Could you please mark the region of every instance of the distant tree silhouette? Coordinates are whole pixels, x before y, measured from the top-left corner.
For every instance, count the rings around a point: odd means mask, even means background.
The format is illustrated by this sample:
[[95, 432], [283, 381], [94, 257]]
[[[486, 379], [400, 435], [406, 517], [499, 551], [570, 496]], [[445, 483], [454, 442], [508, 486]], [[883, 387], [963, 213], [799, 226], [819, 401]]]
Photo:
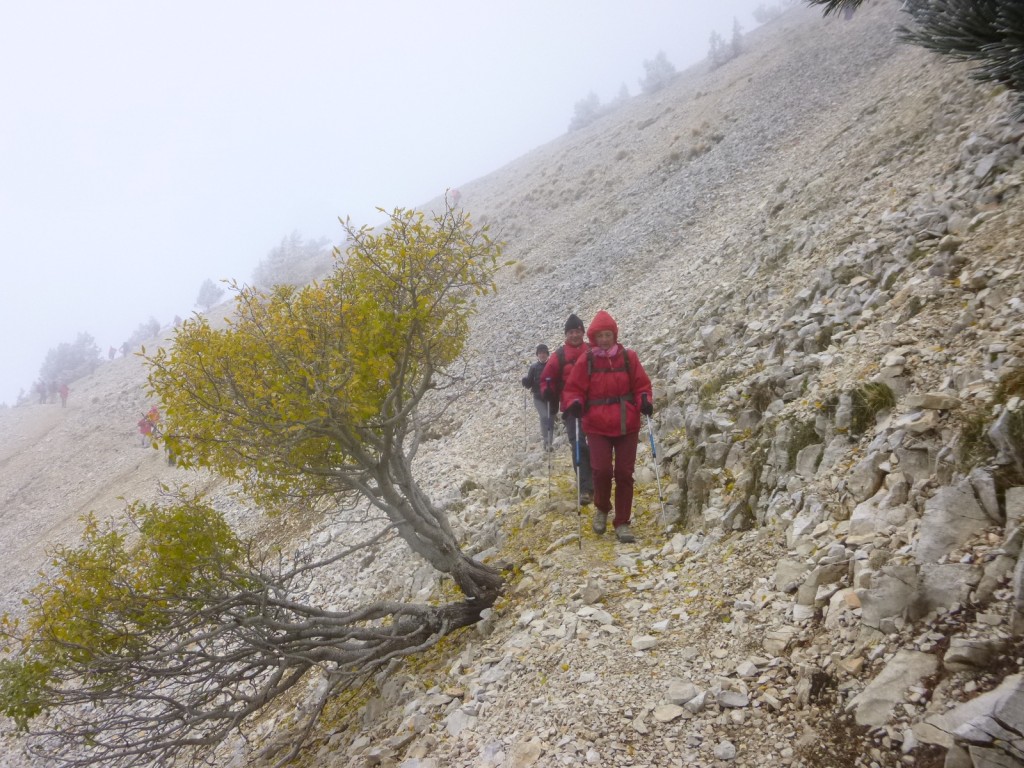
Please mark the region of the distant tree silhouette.
[[569, 125], [569, 131], [574, 131], [582, 128], [590, 124], [600, 117], [605, 111], [601, 104], [597, 95], [592, 90], [585, 98], [577, 102], [574, 108], [574, 113]]
[[653, 93], [666, 86], [676, 74], [676, 70], [663, 51], [659, 51], [652, 60], [645, 60], [643, 64], [645, 71], [645, 76], [639, 81], [641, 89], [644, 93]]
[[[1024, 39], [1024, 4], [1017, 0], [907, 0], [902, 9], [913, 18], [913, 25], [899, 27], [898, 32], [901, 39], [953, 58], [978, 63], [971, 76], [977, 79], [1001, 84], [1015, 92], [1018, 98], [1018, 115], [1024, 115], [1024, 56], [1021, 52]], [[853, 10], [861, 6], [862, 0], [806, 0], [808, 5], [823, 6], [825, 15], [843, 10]]]
[[762, 3], [752, 11], [752, 15], [756, 22], [760, 24], [766, 23], [782, 15], [784, 11], [783, 7], [779, 4], [769, 5]]
[[322, 238], [315, 240], [305, 240], [298, 231], [293, 231], [290, 236], [282, 239], [279, 245], [270, 251], [264, 259], [260, 261], [253, 273], [253, 282], [260, 287], [267, 288], [277, 285], [302, 286], [329, 272], [332, 266], [332, 249], [327, 238]]
[[160, 324], [158, 320], [151, 316], [148, 320], [140, 324], [133, 332], [126, 343], [130, 349], [134, 349], [149, 340], [157, 336], [160, 330]]
[[713, 68], [720, 66], [730, 59], [730, 55], [729, 50], [725, 43], [724, 38], [716, 31], [712, 31], [709, 38], [709, 49], [708, 58]]
[[219, 301], [224, 294], [225, 290], [208, 278], [201, 285], [196, 301], [196, 305], [208, 310]]
[[74, 342], [63, 342], [48, 351], [40, 370], [40, 378], [47, 382], [71, 382], [94, 371], [99, 362], [100, 350], [93, 337], [87, 333], [79, 333]]

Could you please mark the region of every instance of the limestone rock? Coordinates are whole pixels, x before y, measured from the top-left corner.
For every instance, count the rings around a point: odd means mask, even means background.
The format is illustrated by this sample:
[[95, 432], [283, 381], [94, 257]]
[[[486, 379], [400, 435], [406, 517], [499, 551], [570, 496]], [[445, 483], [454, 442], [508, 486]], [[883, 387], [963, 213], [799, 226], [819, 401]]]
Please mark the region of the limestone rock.
[[915, 556], [920, 563], [934, 563], [988, 526], [991, 522], [976, 500], [969, 484], [962, 484], [958, 486], [942, 488], [926, 502], [921, 524], [920, 535], [915, 547]]
[[905, 649], [901, 649], [869, 685], [849, 702], [846, 710], [853, 712], [858, 725], [877, 727], [886, 723], [896, 704], [902, 701], [907, 688], [918, 683], [921, 679], [934, 673], [938, 667], [938, 658], [933, 655]]

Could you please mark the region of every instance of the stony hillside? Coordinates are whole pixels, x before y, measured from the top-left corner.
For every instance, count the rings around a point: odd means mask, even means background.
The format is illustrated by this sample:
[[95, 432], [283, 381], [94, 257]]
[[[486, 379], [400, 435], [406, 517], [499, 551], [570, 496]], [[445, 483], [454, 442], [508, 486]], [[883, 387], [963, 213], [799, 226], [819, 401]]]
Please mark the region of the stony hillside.
[[[898, 3], [877, 0], [845, 22], [799, 7], [747, 36], [745, 53], [714, 72], [695, 66], [657, 94], [636, 97], [621, 109], [461, 188], [463, 205], [505, 237], [511, 265], [475, 320], [469, 364], [476, 386], [424, 451], [417, 468], [474, 553], [511, 566], [509, 592], [485, 622], [331, 710], [302, 760], [317, 766], [833, 766], [1024, 766], [1023, 569], [1017, 561], [1024, 535], [1024, 280], [1022, 200], [1024, 125], [1012, 121], [1008, 94], [970, 82], [964, 69], [897, 42]], [[204, 484], [240, 526], [261, 528], [222, 486], [176, 472], [134, 441], [135, 412], [144, 407], [142, 366], [119, 359], [79, 385], [66, 410], [39, 404], [0, 412], [4, 609], [12, 609], [53, 541], [71, 540], [80, 512], [111, 509], [117, 496], [153, 498], [160, 482]], [[518, 381], [537, 342], [557, 343], [569, 311], [586, 318], [607, 308], [655, 381], [662, 505], [651, 454], [641, 451], [635, 512], [638, 544], [624, 546], [580, 528], [563, 439], [550, 472]], [[336, 600], [377, 584], [425, 600], [439, 584], [396, 548], [310, 586], [315, 599]], [[221, 765], [273, 765], [304, 702], [276, 708], [214, 759]], [[326, 553], [347, 535], [341, 519], [311, 518], [296, 538], [305, 548]], [[8, 734], [6, 757], [12, 765], [37, 765]]]

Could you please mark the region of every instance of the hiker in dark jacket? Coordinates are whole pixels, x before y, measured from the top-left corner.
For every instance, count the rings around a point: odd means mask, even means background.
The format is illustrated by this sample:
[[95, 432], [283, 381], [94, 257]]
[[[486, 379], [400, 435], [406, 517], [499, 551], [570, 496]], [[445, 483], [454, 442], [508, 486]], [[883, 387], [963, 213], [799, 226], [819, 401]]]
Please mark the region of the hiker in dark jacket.
[[549, 357], [549, 348], [544, 344], [539, 344], [536, 349], [537, 361], [532, 364], [528, 370], [527, 375], [522, 378], [521, 382], [524, 387], [531, 390], [535, 407], [539, 416], [544, 450], [549, 452], [552, 448], [554, 416], [555, 408], [542, 397], [541, 388], [541, 378], [543, 370]]
[[[564, 386], [575, 363], [589, 348], [584, 339], [584, 327], [582, 319], [571, 313], [564, 326], [565, 342], [549, 359], [541, 375], [541, 392], [544, 399], [561, 408], [571, 451], [574, 469], [578, 474], [580, 504], [586, 505], [592, 502], [594, 488], [590, 462], [589, 449], [585, 435], [578, 428], [579, 420], [574, 418], [570, 419], [564, 413], [566, 404], [562, 396]], [[579, 460], [577, 466], [577, 438], [579, 442]]]
[[582, 418], [582, 428], [588, 439], [594, 482], [594, 512], [592, 528], [596, 534], [604, 534], [612, 505], [611, 488], [614, 477], [615, 487], [613, 526], [618, 540], [627, 543], [635, 541], [630, 527], [634, 480], [634, 470], [642, 415], [653, 414], [652, 385], [635, 352], [618, 344], [618, 328], [611, 315], [603, 310], [596, 314], [587, 332], [592, 348], [574, 364], [563, 393], [564, 410], [567, 416]]

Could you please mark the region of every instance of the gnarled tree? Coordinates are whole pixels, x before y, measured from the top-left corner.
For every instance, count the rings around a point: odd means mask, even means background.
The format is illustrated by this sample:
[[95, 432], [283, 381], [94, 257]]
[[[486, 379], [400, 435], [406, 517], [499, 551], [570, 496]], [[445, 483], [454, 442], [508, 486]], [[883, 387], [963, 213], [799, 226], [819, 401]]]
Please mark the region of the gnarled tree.
[[[350, 245], [329, 278], [304, 288], [238, 289], [235, 316], [225, 328], [215, 329], [201, 316], [186, 321], [177, 331], [172, 348], [149, 355], [150, 386], [163, 405], [166, 443], [184, 467], [205, 467], [239, 483], [260, 507], [347, 506], [360, 497], [381, 519], [363, 538], [319, 561], [289, 561], [259, 553], [238, 540], [217, 513], [198, 498], [184, 498], [163, 507], [131, 506], [134, 536], [90, 522], [80, 548], [56, 550], [53, 573], [35, 589], [21, 624], [5, 618], [3, 633], [18, 643], [0, 671], [0, 710], [37, 732], [36, 747], [68, 765], [146, 765], [179, 756], [196, 760], [251, 715], [318, 668], [325, 679], [306, 725], [306, 734], [333, 691], [363, 679], [393, 660], [428, 647], [454, 629], [474, 623], [501, 592], [501, 574], [463, 554], [444, 513], [433, 504], [414, 476], [412, 464], [420, 443], [424, 397], [440, 410], [460, 391], [454, 368], [463, 348], [476, 297], [491, 291], [501, 249], [461, 211], [447, 210], [428, 221], [422, 213], [397, 209], [381, 233], [345, 224]], [[303, 589], [313, 574], [386, 537], [395, 535], [457, 584], [465, 599], [436, 606], [381, 598], [332, 610], [310, 604]], [[300, 738], [281, 762], [295, 756]]]

